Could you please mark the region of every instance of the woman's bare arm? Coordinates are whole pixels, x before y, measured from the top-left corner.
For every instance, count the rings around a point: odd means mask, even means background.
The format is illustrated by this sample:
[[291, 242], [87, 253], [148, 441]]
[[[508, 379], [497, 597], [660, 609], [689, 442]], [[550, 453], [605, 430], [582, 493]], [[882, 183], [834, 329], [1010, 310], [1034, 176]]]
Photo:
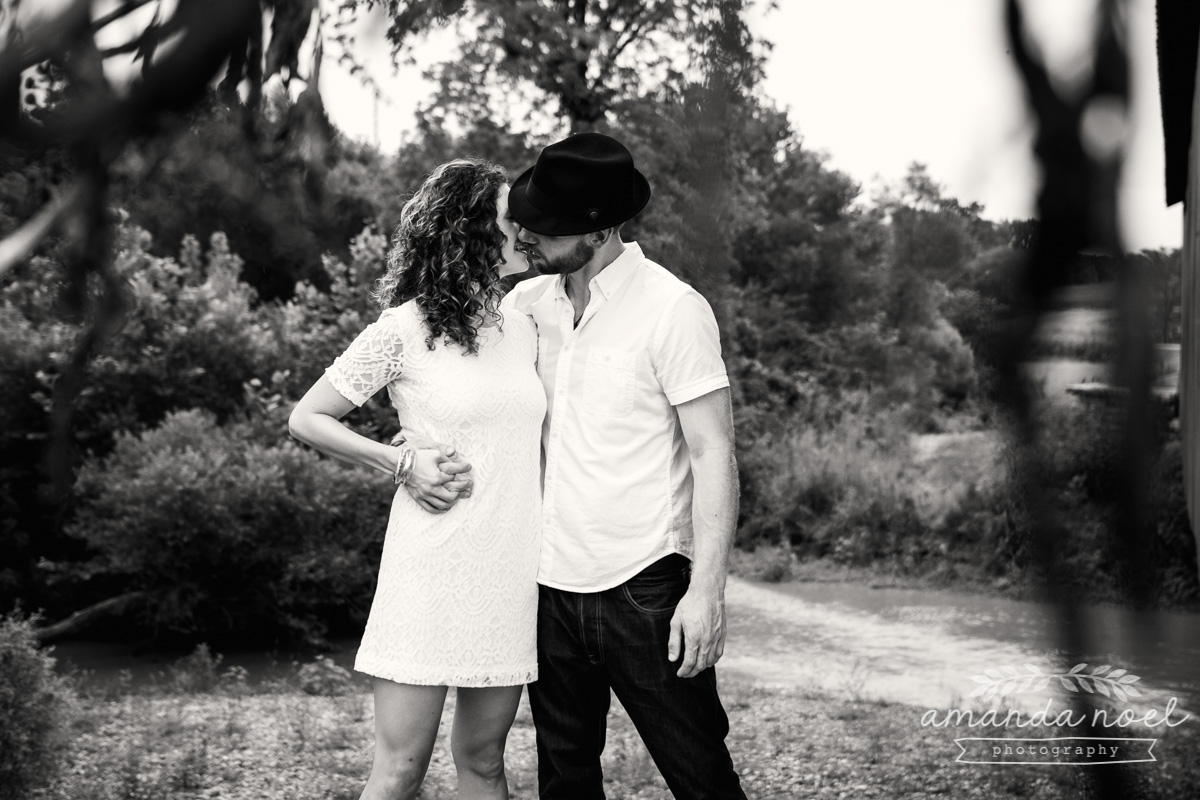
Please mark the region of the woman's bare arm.
[[[289, 430], [292, 436], [326, 454], [345, 462], [393, 474], [401, 451], [397, 448], [364, 437], [339, 422], [355, 405], [335, 389], [326, 377], [322, 375], [297, 404], [289, 418]], [[443, 513], [452, 507], [463, 487], [458, 476], [470, 472], [470, 464], [451, 459], [444, 452], [433, 449], [419, 449], [416, 464], [406, 488], [422, 508], [433, 513]]]

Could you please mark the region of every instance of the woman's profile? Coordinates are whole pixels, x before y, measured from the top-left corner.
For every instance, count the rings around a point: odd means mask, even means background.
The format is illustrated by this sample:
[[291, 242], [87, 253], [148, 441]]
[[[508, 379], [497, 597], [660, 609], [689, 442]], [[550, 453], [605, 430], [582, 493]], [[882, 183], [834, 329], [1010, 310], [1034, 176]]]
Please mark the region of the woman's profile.
[[[526, 270], [525, 258], [513, 250], [518, 230], [507, 214], [507, 178], [502, 168], [486, 161], [459, 159], [435, 168], [403, 210], [384, 274], [374, 294], [383, 311], [334, 362], [297, 405], [289, 419], [292, 435], [326, 454], [393, 475], [397, 485], [385, 539], [374, 599], [354, 668], [374, 677], [376, 752], [362, 800], [409, 798], [417, 794], [430, 760], [448, 687], [458, 687], [451, 740], [461, 798], [507, 798], [503, 753], [524, 684], [537, 679], [536, 637], [537, 575], [541, 528], [540, 435], [547, 399], [535, 369], [538, 337], [527, 316], [502, 314], [500, 278]], [[454, 442], [463, 461], [450, 461], [442, 451], [389, 446], [356, 434], [339, 420], [385, 386], [402, 425], [442, 442]]]

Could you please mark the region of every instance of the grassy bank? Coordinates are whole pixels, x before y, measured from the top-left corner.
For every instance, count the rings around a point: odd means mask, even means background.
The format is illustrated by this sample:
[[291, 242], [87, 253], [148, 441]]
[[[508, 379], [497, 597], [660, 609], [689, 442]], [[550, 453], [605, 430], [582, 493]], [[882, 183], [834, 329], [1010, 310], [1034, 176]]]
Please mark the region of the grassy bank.
[[[356, 690], [340, 696], [313, 696], [301, 691], [294, 682], [279, 682], [266, 692], [247, 693], [225, 683], [207, 692], [103, 692], [82, 698], [74, 726], [71, 761], [55, 787], [36, 796], [41, 800], [163, 798], [287, 798], [291, 800], [356, 800], [369, 768], [374, 740], [371, 695]], [[861, 699], [763, 688], [724, 680], [721, 688], [731, 721], [730, 746], [749, 798], [887, 798], [910, 797], [999, 798], [1073, 798], [1106, 772], [1098, 767], [957, 765], [954, 730], [920, 727], [922, 709]], [[1136, 797], [1193, 798], [1200, 789], [1200, 768], [1191, 757], [1200, 746], [1194, 722], [1165, 733], [1154, 750], [1160, 762], [1135, 765], [1129, 771], [1139, 785]], [[666, 798], [670, 797], [625, 713], [615, 705], [604, 760], [607, 795], [612, 798]], [[523, 702], [508, 743], [509, 780], [513, 798], [536, 797], [534, 732], [527, 702]], [[454, 698], [450, 693], [441, 732], [422, 798], [453, 797], [455, 783], [448, 738]], [[978, 730], [957, 735], [989, 735]]]
[[[898, 420], [868, 412], [848, 413], [823, 430], [807, 429], [757, 448], [753, 457], [774, 468], [765, 472], [754, 500], [756, 517], [769, 522], [744, 538], [732, 559], [732, 571], [751, 580], [847, 581], [867, 585], [948, 588], [1028, 599], [1040, 596], [1042, 585], [1028, 492], [1036, 484], [1054, 511], [1051, 523], [1061, 554], [1054, 581], [1081, 601], [1122, 602], [1136, 578], [1115, 534], [1123, 464], [1120, 409], [1041, 402], [1035, 405], [1042, 430], [1042, 455], [1035, 465], [996, 420], [962, 414], [947, 421], [945, 431], [909, 434]], [[1169, 407], [1155, 407], [1156, 440], [1147, 488], [1148, 537], [1145, 546], [1150, 605], [1160, 608], [1191, 609], [1200, 607], [1194, 538], [1188, 525], [1182, 478], [1182, 450], [1178, 431], [1169, 425]], [[1028, 477], [1032, 468], [1040, 475], [1035, 484]]]
[[[941, 562], [927, 571], [911, 571], [893, 562], [879, 562], [862, 565], [847, 564], [828, 558], [800, 560], [789, 556], [785, 548], [770, 547], [751, 552], [735, 551], [731, 558], [731, 573], [751, 581], [850, 584], [868, 589], [942, 590], [1023, 601], [1045, 601], [1045, 586], [1030, 571], [1012, 570], [1000, 576], [966, 565]], [[1079, 593], [1085, 602], [1129, 606], [1129, 599], [1112, 582], [1081, 588]], [[1185, 587], [1178, 597], [1158, 597], [1154, 608], [1169, 611], [1200, 613], [1200, 602], [1193, 589]]]
[[1005, 576], [998, 577], [973, 570], [936, 569], [928, 572], [905, 571], [893, 563], [878, 562], [861, 565], [846, 564], [829, 558], [788, 559], [785, 548], [762, 548], [755, 552], [735, 551], [731, 556], [731, 573], [751, 581], [850, 584], [869, 589], [885, 589], [951, 590], [1014, 599], [1029, 599], [1036, 588], [1025, 582], [1016, 582]]

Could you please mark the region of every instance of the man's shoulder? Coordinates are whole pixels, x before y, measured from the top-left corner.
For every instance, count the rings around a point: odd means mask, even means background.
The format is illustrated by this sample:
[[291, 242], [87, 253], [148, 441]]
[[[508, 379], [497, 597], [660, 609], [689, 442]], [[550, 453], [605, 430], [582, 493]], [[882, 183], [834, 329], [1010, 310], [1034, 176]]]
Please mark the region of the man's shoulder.
[[668, 330], [695, 335], [709, 331], [716, 323], [712, 307], [706, 297], [688, 282], [656, 262], [644, 258], [639, 265], [637, 285], [631, 288], [631, 295], [638, 298], [647, 320], [654, 326], [656, 339]]
[[690, 295], [701, 296], [693, 286], [661, 265], [645, 257], [640, 264], [638, 295], [650, 300], [664, 313], [670, 312], [678, 300]]

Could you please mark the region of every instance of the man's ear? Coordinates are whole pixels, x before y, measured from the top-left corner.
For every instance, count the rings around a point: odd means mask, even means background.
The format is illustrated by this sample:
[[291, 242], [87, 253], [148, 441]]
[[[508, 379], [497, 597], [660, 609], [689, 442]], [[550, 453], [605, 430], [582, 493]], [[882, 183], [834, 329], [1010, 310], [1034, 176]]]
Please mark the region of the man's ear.
[[618, 234], [619, 228], [618, 227], [607, 228], [592, 232], [588, 234], [588, 243], [593, 246], [599, 247], [607, 243], [610, 239]]

